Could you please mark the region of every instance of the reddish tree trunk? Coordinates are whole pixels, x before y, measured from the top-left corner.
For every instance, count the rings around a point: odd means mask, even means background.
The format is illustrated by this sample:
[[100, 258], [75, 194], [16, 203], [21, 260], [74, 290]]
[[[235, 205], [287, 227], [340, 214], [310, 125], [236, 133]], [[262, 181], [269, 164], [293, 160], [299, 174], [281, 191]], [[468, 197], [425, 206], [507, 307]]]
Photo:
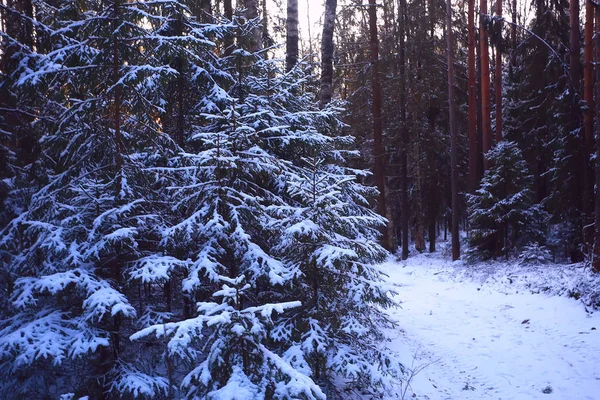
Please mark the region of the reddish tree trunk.
[[[593, 262], [592, 262], [594, 271], [600, 273], [600, 67], [596, 66], [595, 69], [595, 75], [596, 79], [595, 86], [596, 104], [595, 102], [596, 114], [596, 133], [595, 141], [596, 146], [595, 175], [595, 183], [596, 192], [594, 197], [595, 199], [595, 213], [594, 224], [595, 230], [593, 258]], [[595, 49], [596, 63], [600, 62], [600, 12], [596, 7], [595, 12], [596, 33], [594, 38], [595, 40]]]
[[[372, 115], [373, 119], [374, 159], [374, 176], [377, 187], [379, 191], [378, 206], [378, 214], [384, 217], [386, 216], [385, 191], [385, 157], [382, 134], [382, 117], [381, 113], [382, 103], [382, 97], [378, 67], [379, 62], [378, 55], [379, 49], [377, 25], [377, 6], [375, 0], [369, 0], [369, 20], [370, 42], [370, 48], [372, 75], [371, 83], [372, 87]], [[389, 248], [388, 232], [386, 228], [381, 230], [382, 236], [382, 243], [384, 247]]]
[[468, 130], [469, 148], [468, 152], [469, 156], [468, 163], [468, 188], [470, 193], [474, 193], [476, 189], [478, 180], [477, 161], [478, 150], [477, 137], [477, 110], [476, 87], [475, 54], [475, 38], [474, 15], [474, 6], [475, 0], [468, 0]]
[[483, 21], [488, 18], [487, 0], [480, 0], [480, 43], [481, 80], [481, 96], [482, 118], [482, 144], [484, 156], [483, 165], [484, 163], [484, 170], [488, 170], [489, 162], [485, 157], [485, 153], [490, 150], [492, 141], [491, 126], [491, 114], [490, 84], [488, 37], [487, 29]]
[[458, 171], [457, 140], [455, 117], [454, 79], [454, 63], [453, 46], [452, 23], [452, 11], [451, 0], [447, 0], [447, 30], [446, 34], [447, 38], [448, 74], [449, 118], [451, 139], [451, 187], [452, 217], [451, 233], [452, 237], [452, 261], [460, 259], [460, 247], [458, 227]]
[[[498, 38], [497, 36], [495, 75], [495, 89], [496, 111], [496, 129], [495, 136], [496, 144], [502, 140], [502, 67], [502, 26], [499, 21], [498, 32], [497, 30]], [[502, 0], [496, 0], [497, 7], [496, 12], [497, 16], [502, 17]]]

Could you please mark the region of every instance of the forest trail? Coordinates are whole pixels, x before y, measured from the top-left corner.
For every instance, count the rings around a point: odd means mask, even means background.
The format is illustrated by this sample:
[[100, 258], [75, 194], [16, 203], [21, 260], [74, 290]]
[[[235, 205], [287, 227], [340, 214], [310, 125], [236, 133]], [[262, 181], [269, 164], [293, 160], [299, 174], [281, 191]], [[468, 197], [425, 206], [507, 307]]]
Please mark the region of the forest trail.
[[[502, 286], [461, 278], [452, 271], [456, 267], [436, 256], [423, 254], [403, 262], [385, 264], [384, 269], [392, 281], [400, 286], [396, 298], [401, 304], [401, 308], [389, 310], [389, 314], [399, 325], [398, 331], [392, 333], [393, 341], [391, 347], [399, 352], [405, 365], [417, 370], [424, 368], [415, 375], [404, 398], [439, 400], [484, 399], [518, 400], [523, 399], [600, 400], [600, 311], [589, 315], [581, 303], [571, 298], [532, 293], [526, 289], [507, 290]], [[398, 392], [394, 398], [403, 398]]]

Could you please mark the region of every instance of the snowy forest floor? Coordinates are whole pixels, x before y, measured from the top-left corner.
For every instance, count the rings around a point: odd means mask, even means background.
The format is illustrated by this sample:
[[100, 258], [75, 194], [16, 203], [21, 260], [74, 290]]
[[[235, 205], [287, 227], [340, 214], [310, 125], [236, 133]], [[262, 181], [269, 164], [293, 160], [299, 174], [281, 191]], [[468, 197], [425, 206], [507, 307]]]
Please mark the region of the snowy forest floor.
[[397, 297], [401, 307], [389, 310], [390, 316], [399, 323], [398, 331], [391, 332], [391, 348], [400, 353], [403, 363], [415, 373], [405, 394], [399, 388], [394, 398], [443, 400], [476, 399], [528, 400], [533, 399], [600, 399], [600, 312], [587, 307], [582, 300], [590, 296], [586, 291], [579, 300], [579, 292], [600, 284], [600, 280], [578, 265], [564, 265], [520, 266], [515, 263], [499, 263], [468, 265], [461, 262], [451, 263], [443, 251], [432, 254], [422, 254], [400, 262], [389, 262], [383, 266], [391, 281], [399, 285]]

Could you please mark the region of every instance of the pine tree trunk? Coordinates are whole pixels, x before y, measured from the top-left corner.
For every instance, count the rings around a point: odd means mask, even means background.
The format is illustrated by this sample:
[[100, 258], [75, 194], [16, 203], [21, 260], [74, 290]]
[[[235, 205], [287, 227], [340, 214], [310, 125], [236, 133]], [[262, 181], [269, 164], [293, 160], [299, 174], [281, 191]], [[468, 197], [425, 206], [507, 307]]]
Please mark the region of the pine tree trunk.
[[[382, 97], [379, 74], [379, 47], [377, 27], [377, 9], [376, 0], [369, 0], [369, 16], [370, 50], [372, 74], [371, 84], [372, 88], [372, 109], [374, 150], [373, 154], [374, 158], [374, 176], [377, 187], [379, 191], [378, 204], [378, 212], [380, 216], [386, 217], [385, 176], [385, 156], [382, 133], [382, 117], [381, 113], [382, 101]], [[385, 226], [381, 231], [382, 235], [381, 241], [383, 246], [389, 250], [389, 244], [388, 231]]]
[[458, 172], [457, 139], [455, 117], [454, 79], [454, 63], [452, 25], [452, 9], [451, 0], [447, 0], [447, 30], [446, 34], [447, 38], [448, 74], [449, 117], [451, 140], [451, 172], [452, 224], [451, 228], [452, 240], [452, 261], [460, 259], [460, 248], [458, 226]]
[[[114, 90], [113, 111], [113, 126], [115, 137], [115, 142], [116, 146], [115, 153], [115, 158], [117, 174], [121, 173], [123, 161], [122, 155], [123, 151], [123, 144], [121, 130], [121, 104], [122, 86], [118, 85]], [[116, 84], [120, 79], [120, 66], [119, 41], [116, 33], [114, 32], [113, 43], [113, 80]], [[116, 1], [114, 6], [115, 22], [120, 17], [118, 16], [120, 3]], [[120, 179], [119, 181], [119, 191], [120, 189]], [[117, 27], [115, 26], [115, 32]]]
[[323, 107], [330, 102], [333, 94], [333, 55], [334, 49], [333, 42], [333, 38], [335, 22], [335, 17], [337, 5], [337, 0], [326, 0], [325, 5], [325, 10], [321, 43], [321, 77], [320, 100], [320, 106]]
[[[226, 56], [231, 55], [234, 49], [233, 45], [234, 43], [234, 38], [232, 34], [227, 34], [224, 38], [224, 53]], [[229, 21], [233, 21], [233, 13], [232, 0], [223, 0], [224, 16]]]
[[470, 193], [475, 193], [477, 185], [478, 179], [477, 156], [478, 158], [477, 129], [477, 101], [476, 97], [475, 44], [474, 9], [475, 0], [468, 0], [468, 141], [469, 145], [468, 152], [468, 188]]
[[593, 89], [594, 85], [593, 48], [594, 12], [594, 6], [590, 0], [586, 0], [586, 15], [584, 37], [584, 99], [587, 106], [587, 109], [584, 115], [585, 143], [587, 149], [590, 150], [594, 147], [594, 135], [593, 131], [594, 125], [593, 121], [594, 107]]
[[512, 80], [517, 61], [516, 57], [517, 43], [517, 0], [512, 0], [512, 14], [511, 35], [512, 49], [511, 54], [510, 75]]
[[[437, 194], [439, 191], [439, 176], [437, 167], [435, 150], [430, 145], [427, 150], [427, 160], [429, 167], [429, 176], [428, 205], [428, 228], [429, 248], [429, 252], [433, 253], [436, 249], [436, 224], [439, 206], [439, 203]], [[430, 132], [435, 132], [435, 122], [438, 110], [430, 110], [429, 115]]]
[[409, 135], [406, 117], [406, 80], [406, 50], [405, 46], [406, 24], [406, 0], [400, 0], [398, 14], [399, 38], [399, 53], [400, 75], [400, 108], [401, 130], [401, 152], [400, 157], [401, 171], [401, 221], [402, 259], [407, 260], [409, 252], [409, 227], [410, 207], [408, 203], [408, 157]]
[[298, 62], [298, 45], [299, 41], [298, 24], [298, 0], [287, 0], [287, 8], [286, 31], [286, 71], [290, 71]]
[[492, 136], [491, 129], [491, 111], [490, 88], [489, 56], [488, 41], [488, 35], [487, 28], [484, 21], [488, 18], [487, 0], [480, 0], [480, 43], [481, 80], [481, 96], [482, 118], [482, 148], [484, 155], [483, 164], [486, 171], [489, 167], [488, 161], [485, 157], [485, 153], [491, 149]]
[[[497, 44], [496, 48], [495, 83], [496, 116], [496, 125], [495, 140], [498, 144], [502, 139], [502, 65], [502, 23], [497, 21]], [[496, 12], [497, 16], [501, 18], [502, 16], [502, 0], [496, 0], [497, 7]]]
[[[595, 142], [596, 146], [595, 173], [595, 186], [596, 190], [595, 197], [595, 221], [594, 225], [595, 229], [594, 246], [592, 267], [594, 271], [600, 273], [600, 68], [597, 64], [595, 67], [595, 75], [596, 79], [595, 84], [595, 92], [596, 100], [595, 104], [596, 112], [596, 123]], [[594, 39], [595, 43], [595, 51], [596, 63], [600, 62], [600, 11], [595, 7], [595, 22], [596, 26]]]
[[575, 90], [577, 90], [579, 81], [580, 71], [580, 63], [579, 58], [580, 46], [579, 13], [579, 0], [570, 0], [569, 14], [570, 18], [570, 70], [571, 80]]

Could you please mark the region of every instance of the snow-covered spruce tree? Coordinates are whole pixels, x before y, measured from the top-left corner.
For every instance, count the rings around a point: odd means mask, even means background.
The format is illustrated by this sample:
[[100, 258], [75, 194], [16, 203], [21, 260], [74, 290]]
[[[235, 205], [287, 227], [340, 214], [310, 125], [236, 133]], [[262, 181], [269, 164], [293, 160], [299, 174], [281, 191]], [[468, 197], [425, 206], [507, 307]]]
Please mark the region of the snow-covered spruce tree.
[[0, 398], [55, 398], [66, 393], [93, 398], [156, 397], [169, 392], [169, 382], [140, 357], [140, 345], [129, 343], [127, 336], [155, 321], [145, 305], [154, 304], [158, 313], [163, 312], [163, 301], [155, 296], [156, 287], [136, 285], [125, 272], [127, 268], [156, 253], [164, 211], [168, 209], [160, 176], [152, 168], [163, 164], [179, 150], [173, 140], [161, 130], [160, 117], [165, 113], [164, 84], [179, 72], [171, 66], [170, 54], [192, 53], [200, 59], [199, 47], [208, 55], [212, 51], [199, 26], [183, 18], [177, 19], [185, 25], [177, 35], [164, 33], [173, 22], [174, 15], [190, 15], [178, 1], [130, 2], [117, 0], [106, 3], [63, 1], [58, 8], [51, 8], [47, 53], [37, 55], [34, 65], [28, 65], [17, 83], [43, 87], [54, 102], [48, 113], [55, 123], [42, 139], [43, 164], [49, 179], [33, 196], [27, 208], [2, 231], [0, 242], [4, 269], [10, 278], [11, 307], [0, 325]]
[[514, 255], [513, 251], [531, 243], [544, 243], [544, 227], [547, 217], [541, 206], [532, 204], [532, 177], [529, 172], [527, 165], [518, 146], [514, 142], [502, 141], [485, 155], [490, 161], [491, 167], [486, 171], [479, 188], [475, 194], [468, 197], [468, 211], [471, 228], [469, 235], [470, 248], [468, 254], [470, 258], [488, 258]]
[[[312, 376], [326, 391], [329, 397], [336, 398], [345, 390], [356, 389], [363, 395], [379, 393], [402, 374], [402, 367], [383, 345], [386, 341], [382, 329], [393, 326], [377, 305], [384, 308], [392, 304], [387, 295], [389, 289], [382, 283], [381, 274], [373, 265], [382, 261], [387, 254], [376, 242], [378, 228], [384, 221], [367, 206], [366, 199], [374, 196], [373, 189], [357, 183], [356, 178], [365, 172], [342, 167], [353, 153], [340, 150], [353, 141], [348, 137], [323, 137], [314, 132], [306, 132], [311, 139], [304, 143], [301, 167], [290, 178], [290, 190], [295, 208], [274, 208], [286, 218], [282, 222], [284, 232], [276, 248], [285, 262], [295, 266], [301, 273], [296, 275], [290, 295], [302, 301], [304, 307], [289, 313], [278, 320], [272, 336], [279, 342], [292, 344], [286, 351], [285, 356], [298, 366], [309, 370]], [[336, 122], [325, 114], [313, 121], [320, 132], [327, 132], [326, 124]]]
[[[366, 383], [382, 383], [387, 359], [377, 351], [378, 330], [388, 323], [375, 308], [376, 303], [388, 305], [378, 272], [369, 264], [382, 260], [386, 253], [372, 241], [380, 220], [366, 208], [366, 199], [373, 193], [354, 182], [356, 173], [334, 166], [333, 161], [342, 161], [344, 152], [335, 150], [339, 144], [348, 144], [348, 138], [333, 138], [339, 126], [334, 108], [318, 111], [311, 96], [301, 90], [307, 79], [298, 68], [284, 75], [279, 61], [268, 60], [239, 49], [220, 60], [222, 73], [206, 86], [206, 95], [192, 112], [198, 117], [191, 125], [192, 134], [186, 141], [186, 151], [174, 157], [162, 171], [169, 180], [173, 198], [173, 210], [180, 218], [162, 232], [161, 246], [165, 255], [154, 263], [132, 268], [130, 273], [147, 280], [172, 278], [175, 293], [183, 293], [186, 306], [193, 305], [180, 319], [157, 323], [131, 335], [133, 340], [166, 340], [165, 369], [177, 381], [181, 381], [182, 394], [190, 398], [247, 399], [274, 398], [325, 398], [321, 383], [335, 376]], [[300, 246], [303, 240], [292, 233], [302, 220], [310, 220], [314, 204], [304, 191], [315, 175], [304, 159], [311, 154], [324, 154], [326, 148], [328, 156], [318, 170], [329, 172], [324, 182], [320, 177], [319, 192], [329, 183], [340, 187], [325, 200], [337, 210], [313, 221], [316, 232], [313, 246]], [[304, 292], [315, 280], [335, 278], [330, 284], [324, 283], [315, 298]], [[242, 35], [252, 30], [251, 21], [235, 30]]]

